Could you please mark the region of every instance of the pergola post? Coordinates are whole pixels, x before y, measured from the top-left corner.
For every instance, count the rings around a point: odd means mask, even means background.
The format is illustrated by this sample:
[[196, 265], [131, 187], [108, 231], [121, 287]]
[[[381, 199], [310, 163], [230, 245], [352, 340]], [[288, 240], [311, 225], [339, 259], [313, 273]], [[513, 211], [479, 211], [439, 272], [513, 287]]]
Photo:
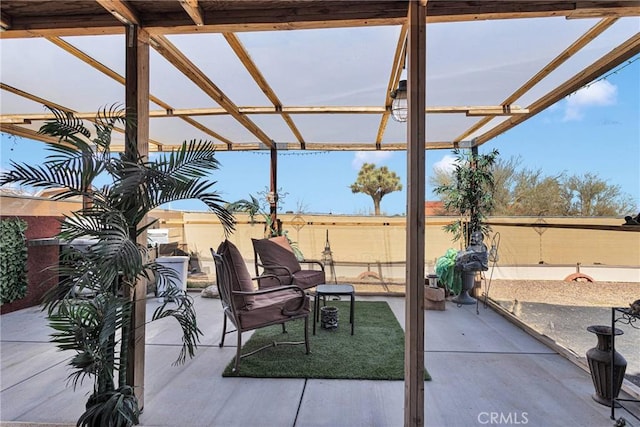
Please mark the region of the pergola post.
[[[132, 120], [127, 120], [125, 132], [125, 149], [129, 154], [135, 147], [140, 155], [148, 157], [149, 125], [149, 45], [148, 34], [135, 25], [128, 25], [126, 33], [126, 62], [125, 103], [127, 114]], [[134, 387], [140, 410], [144, 405], [145, 336], [146, 312], [146, 296], [147, 280], [138, 280], [133, 290], [125, 286], [125, 291], [134, 302], [131, 324], [133, 331], [131, 339], [127, 344], [129, 362], [127, 372], [127, 384]], [[145, 232], [138, 239], [138, 244], [147, 245]]]
[[269, 196], [270, 214], [271, 226], [274, 231], [280, 232], [280, 228], [278, 223], [277, 214], [278, 195], [277, 182], [277, 148], [275, 144], [270, 148], [270, 192]]
[[425, 143], [426, 139], [425, 124], [426, 70], [426, 1], [410, 1], [408, 17], [409, 21], [408, 40], [408, 103], [407, 180], [406, 275], [405, 324], [405, 395], [404, 426], [424, 426], [424, 302], [425, 208]]

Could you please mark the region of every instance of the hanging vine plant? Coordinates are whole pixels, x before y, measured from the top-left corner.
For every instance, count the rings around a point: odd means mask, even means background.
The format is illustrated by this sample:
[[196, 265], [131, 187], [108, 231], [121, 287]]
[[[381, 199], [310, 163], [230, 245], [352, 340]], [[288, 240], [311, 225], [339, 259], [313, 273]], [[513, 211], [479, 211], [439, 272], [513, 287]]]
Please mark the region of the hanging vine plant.
[[0, 221], [0, 288], [1, 304], [9, 303], [24, 298], [27, 292], [27, 249], [25, 232], [27, 228], [27, 224], [24, 220], [17, 218], [8, 218]]

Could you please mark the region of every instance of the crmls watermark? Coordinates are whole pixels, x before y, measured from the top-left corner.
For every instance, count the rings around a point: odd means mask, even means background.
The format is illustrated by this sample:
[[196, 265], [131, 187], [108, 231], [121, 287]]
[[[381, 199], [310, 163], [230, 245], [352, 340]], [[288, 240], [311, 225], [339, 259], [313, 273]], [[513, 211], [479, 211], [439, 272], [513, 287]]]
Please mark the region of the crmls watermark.
[[478, 422], [483, 425], [526, 425], [529, 421], [527, 412], [480, 412], [477, 418]]

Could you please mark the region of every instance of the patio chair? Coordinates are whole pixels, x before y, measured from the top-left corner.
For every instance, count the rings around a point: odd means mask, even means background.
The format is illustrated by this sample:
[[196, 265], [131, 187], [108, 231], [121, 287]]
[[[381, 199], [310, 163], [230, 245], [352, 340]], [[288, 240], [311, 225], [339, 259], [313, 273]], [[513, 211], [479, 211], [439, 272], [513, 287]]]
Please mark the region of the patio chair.
[[[264, 278], [252, 278], [240, 253], [236, 246], [228, 240], [224, 240], [216, 251], [211, 248], [216, 268], [216, 279], [221, 302], [224, 310], [222, 336], [218, 347], [223, 347], [226, 334], [237, 331], [237, 347], [233, 372], [239, 369], [241, 359], [252, 355], [264, 349], [278, 345], [288, 344], [292, 345], [305, 344], [307, 354], [310, 353], [308, 330], [308, 320], [310, 312], [309, 298], [302, 289], [294, 285], [284, 286], [278, 286], [256, 290], [253, 280], [260, 280]], [[242, 342], [242, 333], [276, 324], [282, 324], [285, 333], [285, 322], [304, 319], [304, 341], [294, 342], [274, 342], [249, 353], [241, 354]], [[228, 320], [236, 327], [236, 331], [227, 331], [227, 324]], [[278, 279], [275, 277], [263, 277], [269, 279]]]
[[[305, 290], [312, 288], [320, 284], [324, 284], [326, 279], [323, 263], [318, 260], [306, 259], [298, 261], [290, 244], [285, 236], [277, 236], [279, 237], [260, 239], [252, 239], [254, 251], [255, 269], [257, 276], [264, 275], [276, 275], [280, 282], [271, 277], [260, 281], [259, 286], [264, 289], [272, 286], [293, 284]], [[308, 268], [302, 269], [301, 264], [305, 264]]]

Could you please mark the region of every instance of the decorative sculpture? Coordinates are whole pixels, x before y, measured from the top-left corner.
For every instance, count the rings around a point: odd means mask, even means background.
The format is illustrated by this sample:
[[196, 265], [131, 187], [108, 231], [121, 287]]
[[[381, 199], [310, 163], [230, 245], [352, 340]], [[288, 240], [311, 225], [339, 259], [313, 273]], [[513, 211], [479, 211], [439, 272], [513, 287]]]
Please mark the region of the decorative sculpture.
[[470, 245], [464, 250], [459, 251], [457, 254], [455, 263], [456, 269], [463, 271], [488, 271], [488, 251], [487, 247], [483, 242], [483, 234], [479, 231], [475, 231], [471, 233], [470, 240]]
[[481, 231], [477, 230], [472, 232], [470, 237], [469, 246], [464, 250], [459, 251], [456, 256], [455, 263], [455, 269], [462, 272], [462, 289], [459, 295], [452, 300], [459, 304], [475, 304], [476, 300], [469, 295], [469, 291], [474, 288], [476, 272], [488, 270], [488, 251], [487, 247], [483, 242], [483, 236]]
[[637, 216], [633, 217], [629, 216], [625, 216], [625, 224], [622, 225], [640, 225], [640, 212]]

